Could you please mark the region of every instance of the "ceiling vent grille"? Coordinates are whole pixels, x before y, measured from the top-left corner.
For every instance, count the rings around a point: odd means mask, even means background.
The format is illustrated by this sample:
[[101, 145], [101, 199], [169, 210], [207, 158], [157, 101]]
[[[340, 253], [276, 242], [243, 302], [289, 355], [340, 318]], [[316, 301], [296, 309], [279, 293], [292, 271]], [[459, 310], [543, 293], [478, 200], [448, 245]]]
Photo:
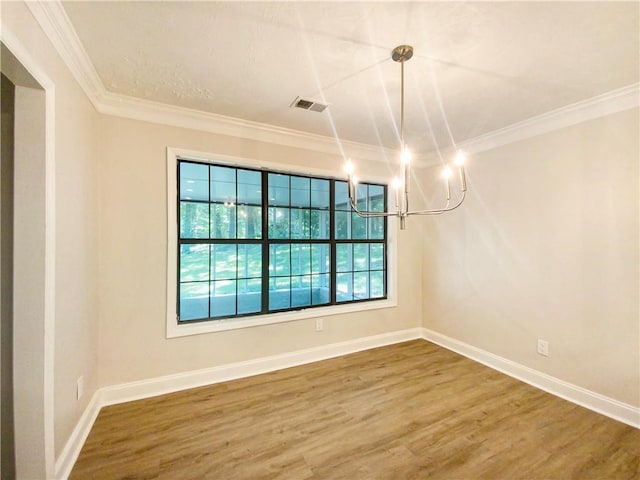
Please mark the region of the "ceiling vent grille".
[[314, 100], [306, 99], [298, 96], [291, 105], [291, 107], [302, 108], [300, 109], [308, 110], [316, 112], [322, 112], [329, 106]]

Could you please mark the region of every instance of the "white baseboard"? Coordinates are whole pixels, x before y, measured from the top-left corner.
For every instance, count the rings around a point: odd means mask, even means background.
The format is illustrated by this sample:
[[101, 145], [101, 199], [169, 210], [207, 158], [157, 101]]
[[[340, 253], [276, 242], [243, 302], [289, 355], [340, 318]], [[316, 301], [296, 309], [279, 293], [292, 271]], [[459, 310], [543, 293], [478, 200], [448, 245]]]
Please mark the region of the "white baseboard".
[[478, 348], [431, 330], [423, 328], [422, 338], [466, 357], [547, 392], [581, 406], [619, 421], [636, 428], [640, 428], [640, 408], [638, 408], [561, 380]]
[[361, 351], [416, 339], [429, 341], [552, 394], [634, 427], [640, 429], [640, 409], [571, 384], [428, 329], [424, 328], [414, 328], [367, 337], [241, 362], [102, 388], [95, 393], [56, 462], [56, 479], [63, 480], [67, 479], [98, 414], [102, 407], [246, 377], [332, 358]]
[[100, 392], [98, 389], [94, 394], [73, 431], [63, 450], [55, 463], [55, 478], [66, 480], [70, 474], [73, 467], [97, 417], [102, 406], [100, 403]]
[[369, 349], [422, 338], [422, 328], [414, 328], [351, 340], [272, 356], [205, 369], [101, 388], [95, 393], [62, 452], [56, 462], [56, 480], [67, 480], [101, 407], [155, 396], [246, 377], [332, 358]]
[[101, 389], [101, 405], [108, 405], [120, 403], [222, 382], [251, 376], [318, 361], [369, 349], [421, 338], [421, 328], [414, 328], [367, 337], [266, 357], [173, 375], [160, 377], [108, 387]]

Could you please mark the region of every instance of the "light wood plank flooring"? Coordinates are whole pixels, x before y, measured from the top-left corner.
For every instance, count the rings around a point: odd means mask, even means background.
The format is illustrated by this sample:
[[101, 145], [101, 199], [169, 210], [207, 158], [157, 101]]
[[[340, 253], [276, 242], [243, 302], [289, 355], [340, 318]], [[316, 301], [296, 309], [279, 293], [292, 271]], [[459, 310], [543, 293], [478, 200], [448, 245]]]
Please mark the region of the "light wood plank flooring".
[[100, 413], [73, 470], [70, 479], [144, 479], [167, 480], [192, 479], [241, 480], [278, 479], [393, 479], [581, 479], [640, 479], [640, 431], [553, 396], [427, 342], [417, 340], [249, 378], [104, 408]]

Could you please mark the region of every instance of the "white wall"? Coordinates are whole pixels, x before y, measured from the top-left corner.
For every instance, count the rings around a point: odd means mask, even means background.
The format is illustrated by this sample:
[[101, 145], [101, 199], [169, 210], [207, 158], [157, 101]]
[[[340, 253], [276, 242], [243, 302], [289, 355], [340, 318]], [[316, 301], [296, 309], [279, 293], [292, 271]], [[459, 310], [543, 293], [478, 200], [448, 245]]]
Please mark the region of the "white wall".
[[[326, 169], [332, 175], [342, 171], [343, 159], [314, 152], [182, 129], [105, 116], [100, 123], [101, 206], [100, 269], [100, 384], [106, 386], [204, 368], [419, 326], [422, 322], [420, 282], [419, 239], [407, 231], [400, 234], [400, 271], [402, 276], [399, 307], [363, 313], [325, 317], [323, 332], [316, 332], [313, 319], [172, 339], [165, 339], [166, 281], [166, 191], [166, 147], [171, 147], [236, 156], [289, 165], [292, 170], [303, 171], [307, 167]], [[373, 162], [369, 171], [378, 175], [387, 175], [387, 165]]]
[[[423, 306], [425, 327], [571, 383], [634, 406], [640, 406], [639, 252], [639, 145], [639, 112], [636, 108], [474, 155], [468, 165], [470, 195], [464, 206], [454, 214], [438, 217], [425, 224]], [[536, 355], [537, 338], [550, 341], [550, 356]]]
[[[53, 95], [54, 103], [46, 109], [55, 111], [55, 116], [47, 127], [54, 136], [54, 151], [51, 160], [55, 165], [55, 201], [47, 207], [55, 206], [56, 230], [55, 246], [55, 324], [47, 328], [47, 338], [55, 334], [55, 361], [47, 368], [53, 368], [54, 386], [53, 412], [55, 455], [59, 455], [97, 386], [97, 345], [98, 317], [97, 290], [98, 182], [95, 150], [98, 146], [95, 127], [98, 115], [23, 2], [2, 2], [2, 39], [18, 59], [24, 63], [36, 79], [44, 76], [50, 83], [48, 93]], [[80, 401], [76, 401], [76, 380], [82, 374], [85, 378], [86, 394]], [[38, 285], [43, 279], [34, 277], [30, 280]], [[36, 245], [34, 249], [44, 249], [44, 245]], [[37, 334], [43, 338], [46, 334], [41, 331]]]

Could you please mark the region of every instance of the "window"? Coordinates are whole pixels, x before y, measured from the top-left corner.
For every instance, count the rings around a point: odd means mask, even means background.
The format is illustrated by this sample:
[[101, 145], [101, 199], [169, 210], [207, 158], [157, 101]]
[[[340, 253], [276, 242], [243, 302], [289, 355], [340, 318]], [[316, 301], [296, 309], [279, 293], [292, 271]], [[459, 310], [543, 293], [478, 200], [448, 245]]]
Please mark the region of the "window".
[[[176, 311], [179, 324], [265, 314], [383, 299], [387, 298], [387, 227], [385, 217], [363, 218], [352, 212], [348, 202], [346, 181], [177, 159], [177, 266]], [[360, 184], [357, 191], [359, 207], [382, 212], [386, 203], [386, 185]]]

